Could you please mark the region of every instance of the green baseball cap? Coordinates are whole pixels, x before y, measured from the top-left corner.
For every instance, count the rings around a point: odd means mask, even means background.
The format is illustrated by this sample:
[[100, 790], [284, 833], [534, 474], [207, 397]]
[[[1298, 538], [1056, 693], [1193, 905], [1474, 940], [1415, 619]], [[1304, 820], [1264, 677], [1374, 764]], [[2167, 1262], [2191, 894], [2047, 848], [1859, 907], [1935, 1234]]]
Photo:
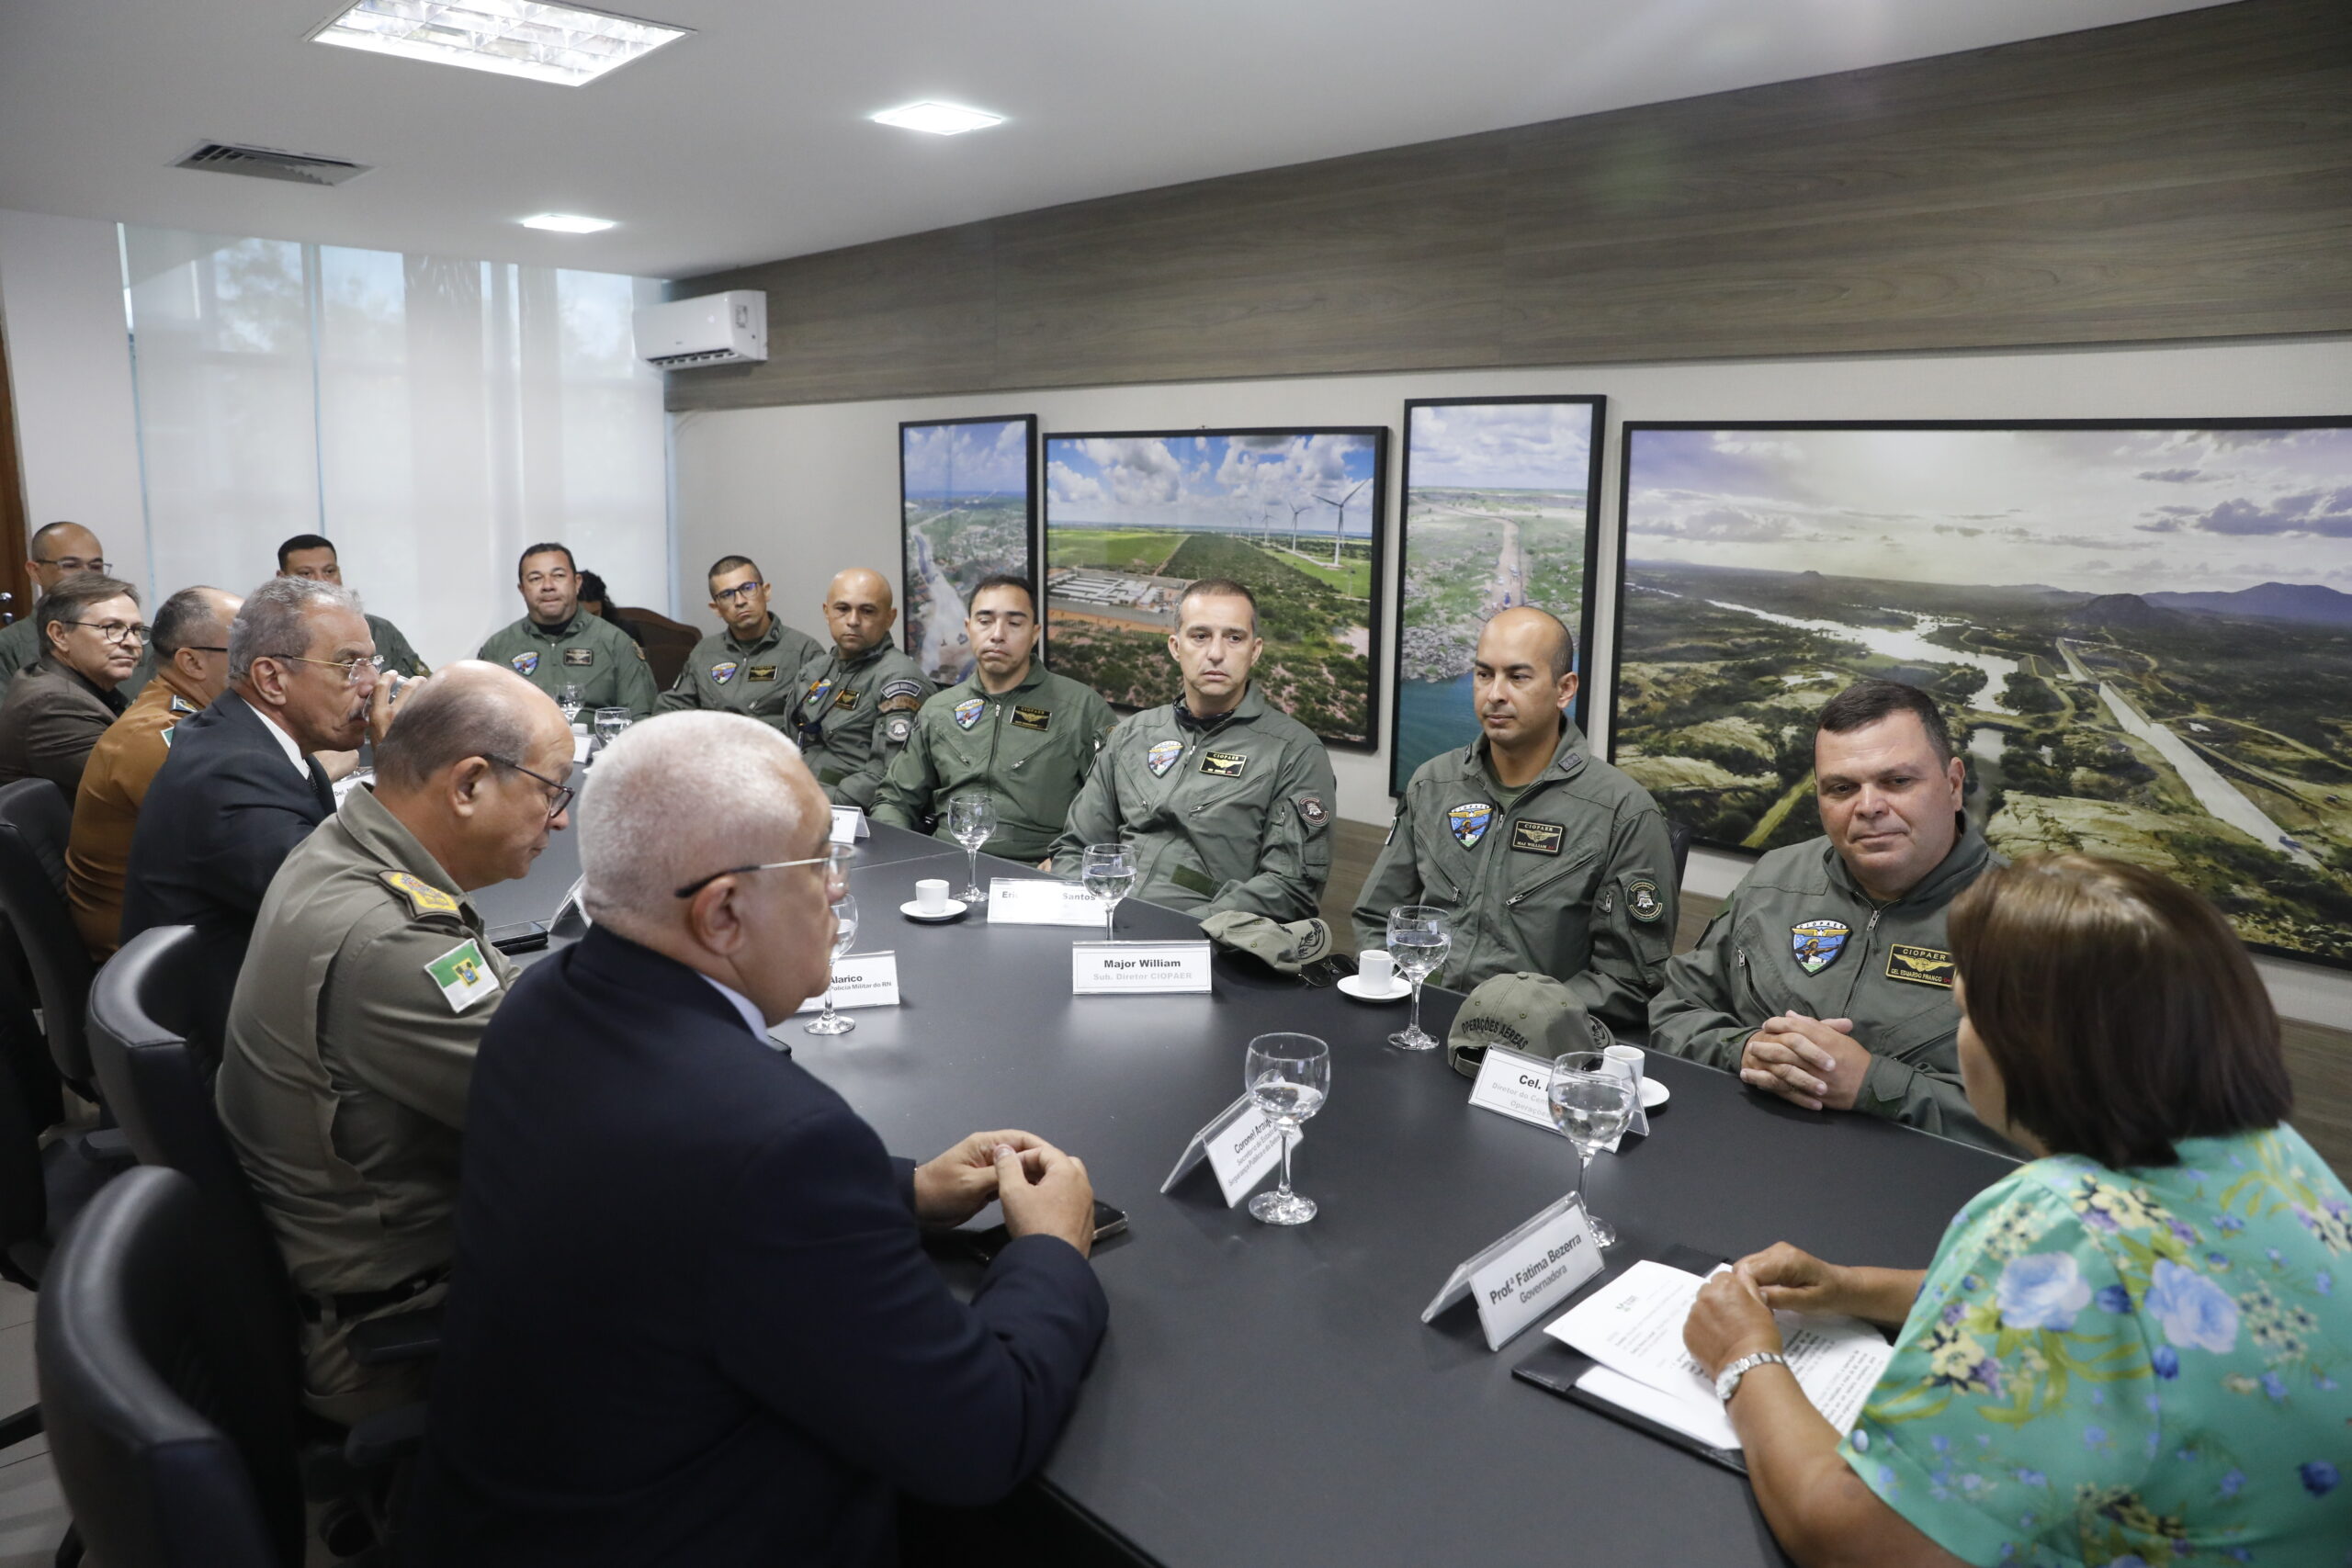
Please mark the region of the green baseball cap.
[[1220, 946], [1251, 955], [1279, 972], [1293, 975], [1332, 955], [1332, 939], [1329, 925], [1319, 918], [1282, 924], [1265, 916], [1237, 910], [1225, 910], [1210, 916], [1201, 923], [1204, 934]]
[[1447, 1038], [1448, 1059], [1457, 1072], [1475, 1077], [1489, 1045], [1499, 1044], [1548, 1061], [1564, 1053], [1580, 1050], [1604, 1050], [1616, 1042], [1606, 1023], [1591, 1015], [1563, 982], [1540, 973], [1520, 972], [1494, 976], [1476, 987], [1458, 1010]]

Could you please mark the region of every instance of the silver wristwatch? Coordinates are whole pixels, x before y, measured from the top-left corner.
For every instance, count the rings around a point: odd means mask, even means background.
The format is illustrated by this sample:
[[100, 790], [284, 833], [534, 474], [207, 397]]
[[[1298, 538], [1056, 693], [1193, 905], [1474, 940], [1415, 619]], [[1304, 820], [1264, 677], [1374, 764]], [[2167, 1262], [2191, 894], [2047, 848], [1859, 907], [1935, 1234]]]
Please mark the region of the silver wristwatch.
[[1766, 1364], [1789, 1365], [1781, 1353], [1766, 1351], [1754, 1353], [1741, 1358], [1724, 1368], [1715, 1380], [1714, 1392], [1719, 1401], [1727, 1404], [1743, 1376], [1756, 1367]]

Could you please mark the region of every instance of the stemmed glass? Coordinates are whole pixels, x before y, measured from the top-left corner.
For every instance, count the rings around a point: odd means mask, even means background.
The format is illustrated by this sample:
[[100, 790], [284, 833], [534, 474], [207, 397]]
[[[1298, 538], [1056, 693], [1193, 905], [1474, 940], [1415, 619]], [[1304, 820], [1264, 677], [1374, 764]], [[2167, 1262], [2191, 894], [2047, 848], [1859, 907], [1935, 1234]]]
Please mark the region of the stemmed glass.
[[1291, 1190], [1290, 1156], [1293, 1134], [1300, 1124], [1316, 1114], [1327, 1099], [1330, 1078], [1330, 1053], [1325, 1041], [1309, 1035], [1285, 1032], [1263, 1034], [1250, 1041], [1246, 1055], [1245, 1085], [1254, 1103], [1277, 1123], [1282, 1140], [1282, 1176], [1277, 1189], [1253, 1197], [1247, 1207], [1253, 1217], [1265, 1224], [1283, 1225], [1300, 1224], [1315, 1217], [1318, 1205]]
[[1393, 908], [1386, 922], [1386, 943], [1398, 971], [1412, 986], [1411, 1011], [1407, 1029], [1388, 1036], [1390, 1044], [1408, 1050], [1418, 1051], [1433, 1049], [1440, 1042], [1420, 1028], [1419, 1018], [1422, 986], [1427, 977], [1442, 966], [1451, 948], [1452, 935], [1449, 913], [1438, 907], [1408, 905]]
[[949, 803], [948, 822], [950, 836], [967, 850], [969, 886], [960, 897], [967, 904], [986, 903], [988, 894], [978, 886], [977, 875], [977, 853], [998, 826], [998, 814], [991, 795], [978, 789], [956, 797]]
[[855, 1028], [854, 1021], [841, 1015], [833, 1008], [832, 965], [852, 949], [858, 926], [858, 910], [854, 897], [845, 894], [831, 906], [838, 925], [831, 957], [823, 1011], [820, 1016], [804, 1025], [805, 1032], [815, 1035], [834, 1035], [849, 1032]]
[[599, 707], [594, 714], [594, 729], [601, 749], [609, 745], [628, 727], [632, 716], [628, 708], [620, 706]]
[[[1577, 1193], [1582, 1201], [1585, 1171], [1595, 1152], [1613, 1143], [1626, 1130], [1637, 1095], [1633, 1081], [1616, 1073], [1602, 1052], [1566, 1053], [1555, 1058], [1547, 1086], [1547, 1100], [1553, 1120], [1575, 1145], [1579, 1156]], [[1596, 1245], [1606, 1249], [1619, 1239], [1611, 1228], [1592, 1214], [1587, 1203], [1586, 1213]]]
[[1082, 879], [1087, 890], [1105, 904], [1105, 941], [1114, 940], [1115, 905], [1132, 893], [1137, 873], [1133, 851], [1122, 842], [1089, 845], [1083, 849]]
[[561, 687], [558, 698], [559, 705], [567, 725], [576, 722], [579, 714], [583, 705], [583, 696], [580, 687], [576, 682], [566, 682]]

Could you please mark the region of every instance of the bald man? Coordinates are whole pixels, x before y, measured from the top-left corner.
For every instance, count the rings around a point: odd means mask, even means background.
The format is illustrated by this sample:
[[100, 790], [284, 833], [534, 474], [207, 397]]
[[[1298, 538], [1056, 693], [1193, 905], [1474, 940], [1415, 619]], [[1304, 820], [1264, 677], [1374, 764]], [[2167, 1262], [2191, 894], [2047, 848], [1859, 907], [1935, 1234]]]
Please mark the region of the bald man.
[[913, 660], [895, 646], [889, 632], [897, 613], [890, 587], [878, 571], [852, 568], [832, 579], [821, 606], [832, 638], [831, 649], [803, 664], [786, 732], [797, 737], [805, 761], [832, 804], [872, 808], [891, 763], [912, 736], [917, 712], [933, 690]]
[[1482, 734], [1470, 746], [1432, 758], [1415, 773], [1353, 913], [1360, 946], [1382, 946], [1388, 912], [1397, 905], [1431, 904], [1453, 912], [1453, 944], [1442, 974], [1442, 984], [1464, 991], [1493, 975], [1527, 971], [1563, 979], [1582, 1005], [1618, 1031], [1641, 1030], [1670, 953], [1678, 907], [1667, 820], [1648, 792], [1597, 756], [1567, 713], [1578, 689], [1572, 637], [1559, 619], [1541, 608], [1515, 607], [1495, 615], [1481, 632], [1472, 685]]
[[[50, 524], [36, 531], [28, 543], [28, 569], [33, 582], [36, 600], [70, 577], [85, 573], [107, 574], [110, 570], [96, 536], [78, 523], [60, 521]], [[17, 672], [41, 658], [46, 649], [31, 615], [34, 605], [26, 605], [16, 620], [0, 630], [0, 700]], [[131, 674], [114, 689], [127, 700], [137, 696], [155, 671], [153, 651], [144, 648]]]
[[460, 1130], [478, 1044], [516, 971], [490, 943], [468, 893], [525, 875], [554, 830], [568, 827], [572, 738], [554, 702], [507, 668], [464, 660], [415, 685], [376, 749], [376, 785], [350, 791], [336, 812], [286, 858], [263, 901], [233, 996], [215, 1094], [221, 1120], [284, 1254], [300, 1303], [306, 1400], [319, 1415], [345, 1423], [423, 1396], [420, 1364], [362, 1367], [347, 1348], [353, 1323], [429, 1306], [441, 1299], [453, 1252]]

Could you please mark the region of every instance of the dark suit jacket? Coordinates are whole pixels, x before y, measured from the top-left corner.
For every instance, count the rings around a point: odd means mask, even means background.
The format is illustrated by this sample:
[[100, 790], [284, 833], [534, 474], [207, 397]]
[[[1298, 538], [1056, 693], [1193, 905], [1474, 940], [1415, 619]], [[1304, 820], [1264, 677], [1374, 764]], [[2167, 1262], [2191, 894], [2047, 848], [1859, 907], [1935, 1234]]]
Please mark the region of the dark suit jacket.
[[0, 701], [0, 786], [29, 777], [46, 777], [58, 784], [71, 802], [74, 798], [91, 750], [129, 704], [116, 689], [102, 689], [69, 666], [45, 655], [9, 683], [6, 701]]
[[483, 1038], [468, 1107], [457, 1255], [411, 1541], [415, 1563], [717, 1568], [880, 1564], [894, 1562], [894, 1488], [952, 1506], [1001, 1498], [1041, 1462], [1064, 1424], [1108, 1314], [1100, 1285], [1076, 1250], [1054, 1237], [1024, 1236], [1001, 1251], [967, 1307], [956, 1300], [921, 1246], [911, 1210], [911, 1165], [892, 1165], [876, 1135], [838, 1095], [751, 1031], [727, 1000], [695, 972], [602, 929], [524, 974]]
[[308, 779], [292, 768], [269, 723], [230, 690], [200, 713], [181, 721], [141, 809], [127, 866], [120, 934], [123, 943], [153, 926], [193, 924], [204, 954], [192, 1016], [215, 1063], [232, 996], [262, 897], [285, 858], [334, 808], [331, 786], [315, 758], [307, 761]]

